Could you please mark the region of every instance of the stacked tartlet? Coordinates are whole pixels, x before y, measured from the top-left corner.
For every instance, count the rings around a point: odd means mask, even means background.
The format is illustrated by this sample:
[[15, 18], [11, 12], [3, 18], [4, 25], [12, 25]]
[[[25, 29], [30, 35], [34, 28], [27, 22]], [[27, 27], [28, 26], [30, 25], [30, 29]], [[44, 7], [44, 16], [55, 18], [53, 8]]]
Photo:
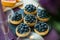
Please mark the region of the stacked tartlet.
[[25, 16], [24, 19], [24, 23], [29, 25], [30, 27], [34, 26], [37, 21], [35, 16], [30, 14], [29, 16], [29, 14]]
[[9, 22], [12, 24], [17, 25], [21, 23], [22, 21], [22, 14], [21, 14], [17, 12], [14, 13], [16, 14], [13, 14], [9, 15]]
[[48, 34], [49, 30], [49, 25], [46, 23], [42, 22], [38, 22], [34, 27], [34, 31], [38, 34], [44, 36], [47, 34]]
[[43, 10], [39, 9], [37, 15], [38, 20], [44, 22], [46, 22], [50, 19], [47, 11], [45, 10]]
[[35, 15], [37, 13], [36, 8], [33, 4], [29, 4], [25, 6], [25, 11], [24, 9], [25, 14], [31, 14]]
[[[27, 5], [26, 4], [24, 11], [25, 12], [21, 14], [21, 13], [17, 11], [17, 12], [14, 13], [16, 14], [11, 14], [9, 17], [9, 23], [13, 24], [14, 25], [18, 25], [16, 28], [16, 35], [19, 37], [25, 37], [29, 35], [32, 29], [31, 27], [33, 27], [34, 31], [35, 32], [40, 35], [44, 36], [48, 34], [49, 30], [49, 25], [46, 23], [44, 22], [47, 22], [49, 20], [49, 16], [47, 15], [48, 13], [44, 10], [39, 9], [38, 12], [35, 6], [31, 4]], [[25, 14], [27, 14], [23, 17], [22, 17], [24, 13]]]
[[22, 23], [21, 24], [17, 26], [16, 31], [16, 35], [19, 37], [25, 37], [29, 35], [31, 31], [30, 27], [26, 24]]

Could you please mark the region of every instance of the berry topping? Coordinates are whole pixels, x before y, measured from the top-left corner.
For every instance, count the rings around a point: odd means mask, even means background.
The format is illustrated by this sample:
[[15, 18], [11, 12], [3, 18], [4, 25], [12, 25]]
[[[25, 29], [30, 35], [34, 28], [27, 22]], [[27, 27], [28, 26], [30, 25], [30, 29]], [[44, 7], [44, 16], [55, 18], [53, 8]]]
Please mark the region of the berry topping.
[[36, 10], [36, 7], [34, 5], [30, 4], [25, 6], [25, 10], [29, 12], [32, 12]]
[[27, 24], [21, 23], [18, 27], [18, 32], [22, 34], [28, 32], [30, 28], [29, 27]]
[[21, 14], [17, 12], [16, 11], [14, 15], [13, 13], [12, 20], [13, 20], [17, 21], [21, 19], [22, 19], [22, 14]]
[[36, 17], [33, 15], [26, 15], [25, 17], [25, 21], [30, 22], [31, 23], [36, 22]]
[[41, 18], [45, 18], [49, 17], [48, 12], [46, 10], [42, 10], [40, 9], [39, 8], [38, 13], [37, 15]]
[[48, 29], [48, 25], [47, 24], [42, 22], [39, 22], [34, 26], [37, 31], [42, 32], [46, 31]]

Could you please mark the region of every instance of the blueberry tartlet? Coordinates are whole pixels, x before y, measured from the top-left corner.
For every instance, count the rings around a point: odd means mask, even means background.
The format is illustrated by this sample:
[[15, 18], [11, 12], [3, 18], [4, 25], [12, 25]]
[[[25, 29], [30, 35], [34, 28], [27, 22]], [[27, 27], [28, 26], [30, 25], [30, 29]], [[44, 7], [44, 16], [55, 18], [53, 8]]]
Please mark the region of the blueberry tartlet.
[[34, 31], [38, 34], [44, 36], [48, 34], [49, 30], [49, 25], [46, 23], [42, 22], [38, 22], [34, 27]]
[[33, 4], [29, 4], [25, 6], [25, 11], [24, 9], [25, 14], [31, 14], [35, 15], [37, 13], [36, 8]]
[[45, 10], [43, 10], [39, 9], [37, 15], [38, 20], [43, 22], [47, 22], [50, 18], [47, 11]]
[[25, 16], [24, 19], [24, 23], [30, 25], [28, 26], [33, 27], [37, 21], [35, 16], [30, 14], [29, 14]]
[[16, 27], [16, 35], [19, 37], [27, 37], [30, 33], [31, 29], [30, 28], [27, 24], [22, 23]]
[[9, 22], [12, 24], [16, 25], [21, 23], [23, 19], [22, 18], [22, 14], [21, 14], [17, 12], [16, 12], [13, 14], [9, 15]]

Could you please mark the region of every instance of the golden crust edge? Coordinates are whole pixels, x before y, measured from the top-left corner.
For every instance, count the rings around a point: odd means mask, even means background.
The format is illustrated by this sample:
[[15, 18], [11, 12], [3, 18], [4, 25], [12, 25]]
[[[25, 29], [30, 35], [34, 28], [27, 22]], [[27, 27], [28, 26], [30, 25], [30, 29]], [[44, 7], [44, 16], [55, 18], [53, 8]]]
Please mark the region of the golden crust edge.
[[48, 34], [49, 30], [48, 29], [44, 32], [38, 32], [35, 28], [34, 30], [35, 32], [40, 35], [44, 36]]
[[37, 13], [36, 9], [34, 12], [28, 12], [25, 10], [24, 9], [25, 14], [33, 14], [33, 15], [37, 14]]
[[41, 18], [37, 16], [37, 18], [39, 21], [46, 22], [51, 18], [47, 17], [49, 18]]
[[21, 23], [23, 19], [22, 19], [18, 21], [12, 21], [10, 18], [9, 22], [13, 24], [20, 24]]
[[28, 26], [33, 27], [37, 21], [37, 19], [35, 23], [28, 23], [30, 22], [26, 23], [28, 22], [24, 20], [24, 23], [30, 25]]

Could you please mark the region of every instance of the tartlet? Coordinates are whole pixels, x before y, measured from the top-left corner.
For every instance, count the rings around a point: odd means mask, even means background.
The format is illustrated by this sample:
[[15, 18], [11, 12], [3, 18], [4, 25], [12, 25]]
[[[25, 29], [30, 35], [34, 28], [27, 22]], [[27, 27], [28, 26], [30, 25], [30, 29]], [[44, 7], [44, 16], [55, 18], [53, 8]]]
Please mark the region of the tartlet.
[[24, 19], [24, 23], [30, 25], [28, 26], [33, 27], [37, 21], [35, 16], [30, 14], [29, 14], [25, 16]]
[[47, 22], [50, 18], [47, 11], [45, 10], [43, 10], [39, 9], [37, 13], [37, 18], [38, 20], [43, 22]]
[[37, 13], [36, 8], [33, 4], [29, 4], [27, 5], [26, 5], [24, 10], [25, 14], [31, 14], [35, 15]]
[[34, 27], [34, 31], [38, 34], [42, 36], [44, 36], [48, 34], [49, 30], [49, 25], [46, 23], [42, 22], [38, 22]]
[[20, 12], [16, 12], [13, 14], [9, 15], [9, 22], [12, 24], [17, 25], [21, 23], [23, 19], [22, 18], [22, 14], [18, 13]]
[[16, 27], [16, 35], [19, 37], [27, 37], [30, 33], [31, 29], [30, 28], [27, 24], [22, 23]]

